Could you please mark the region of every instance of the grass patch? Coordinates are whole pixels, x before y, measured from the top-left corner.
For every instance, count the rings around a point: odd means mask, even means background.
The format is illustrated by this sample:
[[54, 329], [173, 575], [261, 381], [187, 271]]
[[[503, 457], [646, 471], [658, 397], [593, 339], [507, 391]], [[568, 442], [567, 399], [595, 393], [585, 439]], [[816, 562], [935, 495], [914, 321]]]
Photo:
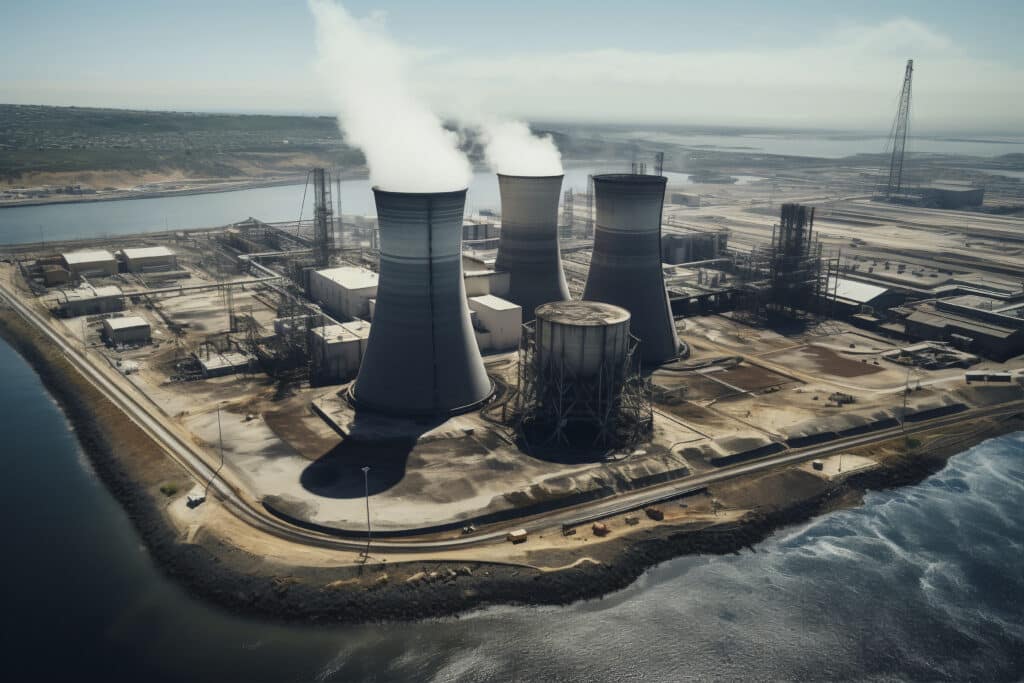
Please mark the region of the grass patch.
[[170, 497], [176, 494], [179, 489], [177, 484], [172, 482], [167, 483], [163, 484], [159, 487], [159, 491], [166, 496]]

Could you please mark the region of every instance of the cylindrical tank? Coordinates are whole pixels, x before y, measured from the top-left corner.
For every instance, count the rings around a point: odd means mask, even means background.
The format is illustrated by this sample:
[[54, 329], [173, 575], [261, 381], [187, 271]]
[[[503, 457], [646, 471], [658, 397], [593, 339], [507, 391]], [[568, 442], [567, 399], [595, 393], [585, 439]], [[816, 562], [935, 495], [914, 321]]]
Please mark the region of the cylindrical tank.
[[472, 327], [464, 287], [461, 258], [461, 238], [466, 190], [437, 193], [407, 193], [387, 191], [374, 187], [380, 237], [380, 269], [375, 310], [366, 349], [351, 396], [357, 407], [397, 415], [446, 415], [472, 409], [490, 396], [493, 386], [486, 373]]
[[539, 365], [544, 368], [564, 371], [564, 377], [586, 379], [595, 377], [604, 369], [614, 368], [615, 372], [621, 372], [630, 339], [630, 313], [621, 307], [599, 302], [585, 301], [564, 301], [541, 305], [536, 310], [536, 349]]
[[661, 266], [661, 224], [666, 178], [662, 176], [623, 174], [594, 175], [596, 214], [595, 241], [583, 299], [610, 303], [626, 309], [631, 313], [631, 331], [640, 341], [640, 356], [645, 364], [662, 363], [677, 357], [679, 344]]
[[547, 302], [569, 300], [569, 294], [562, 266], [558, 242], [558, 206], [563, 176], [518, 176], [498, 174], [499, 187], [501, 198], [502, 225], [495, 269], [510, 272], [509, 290], [506, 298], [521, 307], [524, 322], [532, 320], [536, 307]]

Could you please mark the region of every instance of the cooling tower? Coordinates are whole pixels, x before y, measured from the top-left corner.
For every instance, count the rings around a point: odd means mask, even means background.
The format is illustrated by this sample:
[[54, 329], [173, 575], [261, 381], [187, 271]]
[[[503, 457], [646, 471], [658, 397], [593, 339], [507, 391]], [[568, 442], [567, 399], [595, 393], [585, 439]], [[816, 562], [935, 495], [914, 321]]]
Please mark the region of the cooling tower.
[[666, 178], [662, 176], [622, 174], [594, 175], [596, 222], [594, 247], [583, 299], [608, 303], [624, 308], [631, 313], [631, 333], [640, 339], [640, 357], [645, 364], [657, 364], [677, 357], [679, 344], [672, 316], [661, 265], [661, 221]]
[[506, 298], [522, 308], [524, 322], [534, 319], [534, 310], [542, 304], [555, 301], [564, 301], [570, 299], [562, 266], [557, 237], [558, 204], [563, 176], [517, 176], [498, 174], [501, 202], [502, 226], [495, 269], [510, 272], [510, 286]]
[[448, 415], [471, 409], [490, 396], [493, 387], [484, 367], [472, 327], [464, 289], [461, 260], [461, 234], [466, 190], [437, 193], [400, 193], [374, 188], [380, 235], [380, 269], [375, 310], [365, 352], [351, 396], [357, 407], [395, 415]]

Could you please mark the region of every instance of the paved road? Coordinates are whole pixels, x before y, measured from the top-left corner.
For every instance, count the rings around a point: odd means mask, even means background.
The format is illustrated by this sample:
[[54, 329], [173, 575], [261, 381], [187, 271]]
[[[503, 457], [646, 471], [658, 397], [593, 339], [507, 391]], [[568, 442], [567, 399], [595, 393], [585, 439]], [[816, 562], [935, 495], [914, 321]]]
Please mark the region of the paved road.
[[[559, 525], [572, 525], [597, 516], [606, 516], [636, 509], [668, 497], [744, 475], [832, 454], [900, 436], [900, 427], [834, 441], [817, 446], [790, 451], [667, 483], [513, 522], [475, 534], [447, 539], [374, 541], [371, 548], [388, 553], [424, 553], [465, 548], [503, 540], [508, 531], [517, 528], [537, 530]], [[63, 352], [68, 361], [123, 411], [176, 461], [200, 482], [207, 481], [215, 474], [204, 454], [166, 424], [167, 418], [134, 391], [128, 391], [97, 367], [77, 348], [52, 329], [47, 320], [0, 286], [0, 298], [41, 331]], [[223, 479], [217, 478], [211, 487], [217, 497], [237, 516], [257, 529], [289, 541], [339, 550], [362, 551], [366, 545], [365, 541], [340, 538], [296, 527], [270, 515]], [[907, 433], [914, 433], [985, 417], [1013, 414], [1024, 410], [1024, 400], [971, 410], [906, 426]]]

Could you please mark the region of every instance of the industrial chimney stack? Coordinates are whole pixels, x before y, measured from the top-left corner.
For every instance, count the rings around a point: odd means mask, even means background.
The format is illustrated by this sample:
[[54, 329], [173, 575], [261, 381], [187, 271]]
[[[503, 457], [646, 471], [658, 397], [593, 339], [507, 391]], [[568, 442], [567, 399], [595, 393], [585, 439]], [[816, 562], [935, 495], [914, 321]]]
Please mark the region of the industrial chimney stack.
[[679, 341], [675, 328], [661, 265], [661, 224], [666, 178], [662, 176], [623, 174], [594, 175], [596, 210], [595, 242], [583, 299], [608, 303], [624, 308], [631, 313], [631, 331], [640, 341], [640, 357], [645, 364], [657, 364], [674, 359], [678, 356]]
[[376, 305], [366, 349], [351, 395], [356, 407], [396, 415], [448, 415], [472, 409], [490, 396], [493, 387], [486, 373], [471, 324], [462, 273], [461, 236], [466, 190], [437, 193], [401, 193], [374, 188], [380, 235], [380, 270]]
[[570, 298], [562, 266], [558, 243], [558, 206], [563, 176], [518, 176], [498, 174], [501, 199], [502, 225], [495, 269], [510, 272], [510, 284], [507, 299], [522, 307], [523, 322], [533, 321], [535, 309], [542, 304], [557, 301], [564, 301]]

